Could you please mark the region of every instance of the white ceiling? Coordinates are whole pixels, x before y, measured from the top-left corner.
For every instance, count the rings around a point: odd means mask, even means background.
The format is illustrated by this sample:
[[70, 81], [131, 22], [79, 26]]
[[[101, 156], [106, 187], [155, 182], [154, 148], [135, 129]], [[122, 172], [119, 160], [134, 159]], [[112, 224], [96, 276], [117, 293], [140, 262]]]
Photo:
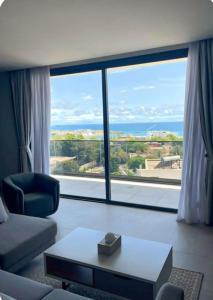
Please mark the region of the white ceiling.
[[213, 36], [213, 3], [209, 0], [5, 0], [0, 10], [0, 69], [6, 69], [21, 68], [33, 66], [56, 64], [131, 52], [184, 43]]

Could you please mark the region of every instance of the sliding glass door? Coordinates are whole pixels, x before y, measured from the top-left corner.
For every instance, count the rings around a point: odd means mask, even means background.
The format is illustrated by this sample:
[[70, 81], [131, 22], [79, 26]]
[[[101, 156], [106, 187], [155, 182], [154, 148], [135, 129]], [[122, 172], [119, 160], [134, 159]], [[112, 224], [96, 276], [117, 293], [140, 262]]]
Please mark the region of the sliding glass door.
[[50, 157], [51, 173], [61, 181], [61, 194], [83, 199], [102, 200], [108, 203], [149, 207], [171, 210], [177, 209], [180, 189], [182, 161], [184, 101], [186, 69], [186, 58], [187, 50], [159, 54], [146, 57], [106, 62], [53, 70], [51, 79], [52, 97], [51, 124], [51, 153]]
[[51, 77], [52, 108], [51, 113], [51, 148], [50, 159], [51, 173], [60, 180], [62, 194], [78, 196], [84, 197], [99, 198], [105, 199], [105, 169], [104, 164], [105, 157], [104, 153], [103, 132], [103, 115], [102, 92], [102, 75], [100, 70], [95, 72], [88, 72], [59, 76]]
[[186, 59], [177, 59], [154, 63], [138, 64], [139, 65], [108, 69], [108, 92], [109, 114], [110, 140], [110, 163], [111, 185], [111, 196], [112, 200], [160, 207], [177, 208], [179, 199], [180, 186], [167, 184], [172, 183], [180, 183], [181, 177], [183, 134], [184, 99], [185, 89]]

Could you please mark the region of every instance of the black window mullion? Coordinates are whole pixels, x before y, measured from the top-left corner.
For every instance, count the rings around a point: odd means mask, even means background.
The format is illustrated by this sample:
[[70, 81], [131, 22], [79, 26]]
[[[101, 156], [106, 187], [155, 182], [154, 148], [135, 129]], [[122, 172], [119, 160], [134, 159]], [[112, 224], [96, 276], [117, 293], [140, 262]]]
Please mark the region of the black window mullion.
[[108, 95], [107, 76], [107, 71], [106, 69], [102, 69], [102, 87], [103, 107], [103, 113], [104, 141], [104, 153], [105, 161], [104, 159], [105, 167], [105, 176], [106, 196], [106, 201], [108, 204], [111, 200], [111, 191], [110, 172], [110, 154], [109, 135], [109, 121], [108, 102]]

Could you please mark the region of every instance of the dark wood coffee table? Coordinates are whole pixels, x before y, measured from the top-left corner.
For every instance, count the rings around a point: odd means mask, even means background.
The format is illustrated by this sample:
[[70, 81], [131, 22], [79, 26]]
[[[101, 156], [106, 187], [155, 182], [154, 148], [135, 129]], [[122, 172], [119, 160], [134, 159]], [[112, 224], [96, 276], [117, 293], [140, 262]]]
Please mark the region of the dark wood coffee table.
[[98, 255], [97, 248], [97, 243], [104, 238], [105, 232], [82, 228], [78, 228], [72, 232], [47, 250], [44, 255], [45, 261], [45, 271], [46, 275], [60, 280], [64, 283], [75, 282], [99, 289], [131, 299], [137, 300], [140, 299], [153, 300], [162, 284], [168, 280], [172, 267], [172, 249], [171, 245], [141, 239], [127, 236], [122, 236], [122, 246], [111, 256]]

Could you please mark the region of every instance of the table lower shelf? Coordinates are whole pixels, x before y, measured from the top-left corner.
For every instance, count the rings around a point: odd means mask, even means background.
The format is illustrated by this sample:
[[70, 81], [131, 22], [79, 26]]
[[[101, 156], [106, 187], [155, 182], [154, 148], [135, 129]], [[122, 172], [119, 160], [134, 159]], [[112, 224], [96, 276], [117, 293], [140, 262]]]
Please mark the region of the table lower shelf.
[[126, 276], [121, 276], [108, 271], [98, 270], [100, 269], [85, 266], [55, 257], [47, 255], [45, 255], [45, 271], [47, 276], [51, 276], [57, 278], [63, 282], [75, 282], [108, 292], [114, 294], [130, 299], [135, 300], [142, 299], [151, 300], [155, 299], [156, 293], [156, 285], [152, 283], [141, 280], [137, 280]]

